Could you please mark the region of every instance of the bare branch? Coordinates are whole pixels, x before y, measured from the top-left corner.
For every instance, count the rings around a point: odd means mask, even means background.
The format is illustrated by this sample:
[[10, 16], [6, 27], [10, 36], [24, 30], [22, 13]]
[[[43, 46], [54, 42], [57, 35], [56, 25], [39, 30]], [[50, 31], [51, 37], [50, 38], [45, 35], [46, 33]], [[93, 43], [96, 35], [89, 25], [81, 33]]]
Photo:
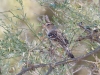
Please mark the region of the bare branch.
[[100, 29], [97, 29], [93, 30], [89, 27], [87, 28], [82, 25], [84, 23], [81, 22], [77, 24], [79, 25], [78, 26], [83, 29], [84, 29], [87, 34], [86, 36], [79, 36], [77, 40], [75, 41], [80, 41], [86, 39], [90, 39], [91, 41], [95, 41], [99, 43], [100, 43]]
[[45, 74], [48, 75], [52, 72], [53, 68], [54, 69], [50, 64], [50, 68], [49, 68], [47, 73]]
[[[26, 72], [31, 70], [35, 70], [36, 68], [46, 67], [49, 66], [50, 68], [48, 69], [48, 72], [46, 73], [46, 75], [49, 75], [52, 71], [56, 67], [60, 65], [66, 64], [71, 62], [78, 62], [78, 61], [82, 61], [82, 59], [83, 59], [100, 51], [100, 46], [98, 46], [95, 50], [92, 50], [88, 53], [85, 55], [74, 58], [73, 59], [65, 59], [65, 60], [54, 63], [51, 64], [51, 63], [48, 63], [48, 64], [38, 64], [38, 65], [34, 65], [34, 64], [31, 66], [27, 68], [23, 67], [22, 70], [20, 71], [20, 73], [18, 73], [17, 75], [21, 75], [24, 74]], [[51, 65], [53, 65], [52, 67]], [[51, 67], [50, 67], [51, 66]]]

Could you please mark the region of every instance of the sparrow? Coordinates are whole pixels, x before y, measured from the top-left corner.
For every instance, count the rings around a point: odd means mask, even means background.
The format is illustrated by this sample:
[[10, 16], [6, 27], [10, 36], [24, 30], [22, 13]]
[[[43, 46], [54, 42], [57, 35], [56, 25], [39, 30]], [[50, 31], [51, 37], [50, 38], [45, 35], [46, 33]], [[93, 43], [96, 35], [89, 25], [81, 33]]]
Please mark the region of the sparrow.
[[68, 41], [67, 39], [60, 30], [56, 28], [56, 26], [52, 23], [50, 21], [46, 15], [46, 18], [47, 22], [42, 26], [45, 28], [48, 38], [53, 41], [57, 42], [63, 47], [66, 52], [66, 54], [69, 56], [67, 57], [74, 58], [74, 56], [70, 51], [68, 47], [69, 42]]

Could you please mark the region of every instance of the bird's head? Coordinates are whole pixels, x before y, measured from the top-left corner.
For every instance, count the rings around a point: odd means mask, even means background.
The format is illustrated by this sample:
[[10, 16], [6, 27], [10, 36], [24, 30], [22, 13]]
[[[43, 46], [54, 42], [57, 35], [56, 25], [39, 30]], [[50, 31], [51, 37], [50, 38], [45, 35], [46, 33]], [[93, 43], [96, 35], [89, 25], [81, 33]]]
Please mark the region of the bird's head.
[[48, 16], [47, 15], [43, 15], [43, 19], [42, 17], [43, 20], [38, 20], [41, 21], [42, 25], [43, 28], [48, 32], [49, 32], [55, 28], [54, 24], [50, 21]]
[[54, 29], [54, 24], [50, 22], [46, 23], [42, 26], [48, 31], [52, 31], [50, 30]]

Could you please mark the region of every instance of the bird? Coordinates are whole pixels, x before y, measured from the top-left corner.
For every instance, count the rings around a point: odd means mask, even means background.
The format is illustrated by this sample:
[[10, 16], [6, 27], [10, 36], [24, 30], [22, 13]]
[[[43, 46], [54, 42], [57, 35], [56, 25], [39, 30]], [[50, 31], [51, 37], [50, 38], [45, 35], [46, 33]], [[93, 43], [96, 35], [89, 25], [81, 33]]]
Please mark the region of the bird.
[[74, 58], [74, 56], [70, 51], [68, 47], [69, 41], [67, 39], [59, 29], [51, 22], [50, 21], [48, 17], [49, 16], [45, 16], [46, 21], [47, 21], [43, 26], [46, 31], [48, 38], [53, 41], [58, 42], [64, 49], [65, 50], [67, 55], [69, 56], [67, 57]]

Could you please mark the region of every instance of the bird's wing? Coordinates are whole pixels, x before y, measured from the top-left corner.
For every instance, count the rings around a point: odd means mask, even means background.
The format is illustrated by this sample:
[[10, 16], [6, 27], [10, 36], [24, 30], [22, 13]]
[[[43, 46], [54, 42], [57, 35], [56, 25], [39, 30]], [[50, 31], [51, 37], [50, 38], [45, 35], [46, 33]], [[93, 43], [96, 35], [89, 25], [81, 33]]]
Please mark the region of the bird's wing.
[[58, 32], [58, 34], [57, 32], [58, 38], [62, 44], [67, 46], [68, 42], [68, 41], [65, 36], [64, 36], [62, 32]]

